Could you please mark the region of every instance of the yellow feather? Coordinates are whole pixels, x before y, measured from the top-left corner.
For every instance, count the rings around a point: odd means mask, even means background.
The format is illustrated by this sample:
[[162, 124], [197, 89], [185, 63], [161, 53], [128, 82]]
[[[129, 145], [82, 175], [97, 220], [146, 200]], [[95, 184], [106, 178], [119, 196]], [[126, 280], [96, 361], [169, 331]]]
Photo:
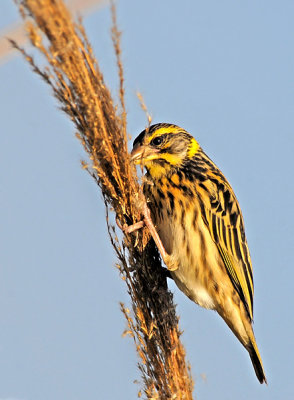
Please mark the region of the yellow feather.
[[200, 147], [199, 143], [193, 138], [192, 137], [187, 154], [189, 158], [192, 158], [198, 151]]
[[166, 126], [161, 128], [156, 129], [152, 135], [148, 137], [148, 143], [150, 143], [154, 138], [162, 135], [163, 134], [174, 133], [178, 133], [183, 131], [182, 129], [176, 126], [172, 125], [171, 125], [167, 127]]

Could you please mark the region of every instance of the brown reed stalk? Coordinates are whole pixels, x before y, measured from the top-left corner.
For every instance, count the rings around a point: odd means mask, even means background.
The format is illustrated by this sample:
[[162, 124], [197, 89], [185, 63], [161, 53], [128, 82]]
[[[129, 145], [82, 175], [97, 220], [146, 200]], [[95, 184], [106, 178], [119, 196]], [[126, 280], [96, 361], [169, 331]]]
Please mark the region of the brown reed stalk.
[[124, 98], [124, 82], [121, 58], [120, 35], [117, 26], [114, 6], [112, 6], [113, 25], [112, 35], [117, 62], [120, 85], [119, 94], [119, 107], [116, 107], [104, 80], [81, 22], [74, 22], [62, 0], [15, 0], [26, 25], [26, 29], [32, 44], [45, 59], [45, 67], [38, 66], [30, 55], [15, 42], [11, 41], [12, 45], [21, 52], [34, 71], [50, 86], [62, 109], [72, 120], [77, 131], [77, 136], [87, 153], [88, 161], [81, 163], [100, 187], [106, 206], [107, 225], [111, 241], [119, 260], [119, 271], [126, 284], [131, 300], [131, 311], [121, 304], [121, 308], [126, 318], [128, 327], [125, 333], [131, 335], [135, 343], [139, 361], [138, 365], [142, 375], [143, 386], [138, 395], [151, 399], [192, 399], [193, 383], [188, 365], [185, 359], [185, 351], [180, 339], [180, 332], [173, 297], [168, 288], [157, 249], [146, 228], [134, 234], [124, 235], [122, 240], [118, 239], [115, 226], [110, 223], [109, 213], [112, 212], [121, 225], [135, 223], [141, 219], [140, 205], [145, 201], [138, 183], [136, 173], [130, 162], [127, 146], [127, 133], [126, 112]]

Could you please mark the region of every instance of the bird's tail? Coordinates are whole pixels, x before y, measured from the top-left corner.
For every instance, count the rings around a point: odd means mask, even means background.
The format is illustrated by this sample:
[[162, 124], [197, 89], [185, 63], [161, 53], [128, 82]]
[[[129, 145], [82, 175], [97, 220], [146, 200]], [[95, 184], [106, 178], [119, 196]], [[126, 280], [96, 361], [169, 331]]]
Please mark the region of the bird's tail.
[[266, 383], [267, 385], [267, 382], [262, 362], [260, 354], [254, 337], [250, 340], [250, 344], [246, 346], [246, 347], [248, 351], [255, 371], [257, 377], [260, 383]]

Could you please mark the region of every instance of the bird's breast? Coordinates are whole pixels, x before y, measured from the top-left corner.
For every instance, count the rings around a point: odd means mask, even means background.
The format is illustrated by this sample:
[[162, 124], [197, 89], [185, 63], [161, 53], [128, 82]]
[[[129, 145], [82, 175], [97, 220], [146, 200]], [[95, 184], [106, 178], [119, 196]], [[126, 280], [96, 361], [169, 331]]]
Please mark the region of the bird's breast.
[[218, 250], [209, 233], [207, 228], [202, 219], [200, 208], [196, 201], [190, 201], [188, 197], [182, 198], [173, 193], [171, 204], [171, 196], [157, 198], [157, 207], [153, 208], [152, 213], [155, 225], [166, 251], [172, 256], [179, 266], [177, 270], [171, 273], [175, 282], [181, 291], [183, 291], [190, 299], [204, 308], [215, 309], [212, 268], [219, 269], [218, 261], [219, 257]]

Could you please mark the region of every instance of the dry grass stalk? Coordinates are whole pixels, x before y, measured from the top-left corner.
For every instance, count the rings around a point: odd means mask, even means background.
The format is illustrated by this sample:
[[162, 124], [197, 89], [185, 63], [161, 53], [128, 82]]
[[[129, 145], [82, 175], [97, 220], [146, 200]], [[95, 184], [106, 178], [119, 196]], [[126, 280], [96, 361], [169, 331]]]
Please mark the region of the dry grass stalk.
[[135, 235], [126, 235], [121, 242], [117, 237], [114, 226], [109, 222], [108, 213], [111, 208], [122, 225], [134, 223], [140, 220], [140, 211], [137, 205], [145, 201], [142, 197], [134, 169], [130, 165], [127, 147], [126, 114], [124, 99], [123, 67], [121, 62], [120, 37], [116, 22], [114, 6], [112, 7], [113, 23], [112, 35], [119, 73], [120, 87], [119, 93], [120, 109], [118, 113], [92, 51], [81, 22], [75, 23], [62, 0], [15, 0], [26, 23], [26, 27], [31, 43], [45, 58], [46, 67], [40, 68], [29, 55], [14, 42], [12, 43], [24, 56], [35, 72], [50, 86], [62, 109], [73, 121], [77, 130], [77, 135], [88, 155], [88, 162], [82, 163], [102, 190], [107, 212], [107, 224], [111, 241], [120, 262], [119, 270], [126, 283], [131, 299], [132, 313], [122, 303], [121, 307], [128, 324], [127, 332], [133, 337], [139, 357], [139, 368], [142, 374], [144, 385], [142, 391], [148, 399], [192, 399], [193, 382], [185, 358], [185, 351], [181, 343], [177, 317], [171, 294], [168, 290], [157, 249], [145, 229]]

